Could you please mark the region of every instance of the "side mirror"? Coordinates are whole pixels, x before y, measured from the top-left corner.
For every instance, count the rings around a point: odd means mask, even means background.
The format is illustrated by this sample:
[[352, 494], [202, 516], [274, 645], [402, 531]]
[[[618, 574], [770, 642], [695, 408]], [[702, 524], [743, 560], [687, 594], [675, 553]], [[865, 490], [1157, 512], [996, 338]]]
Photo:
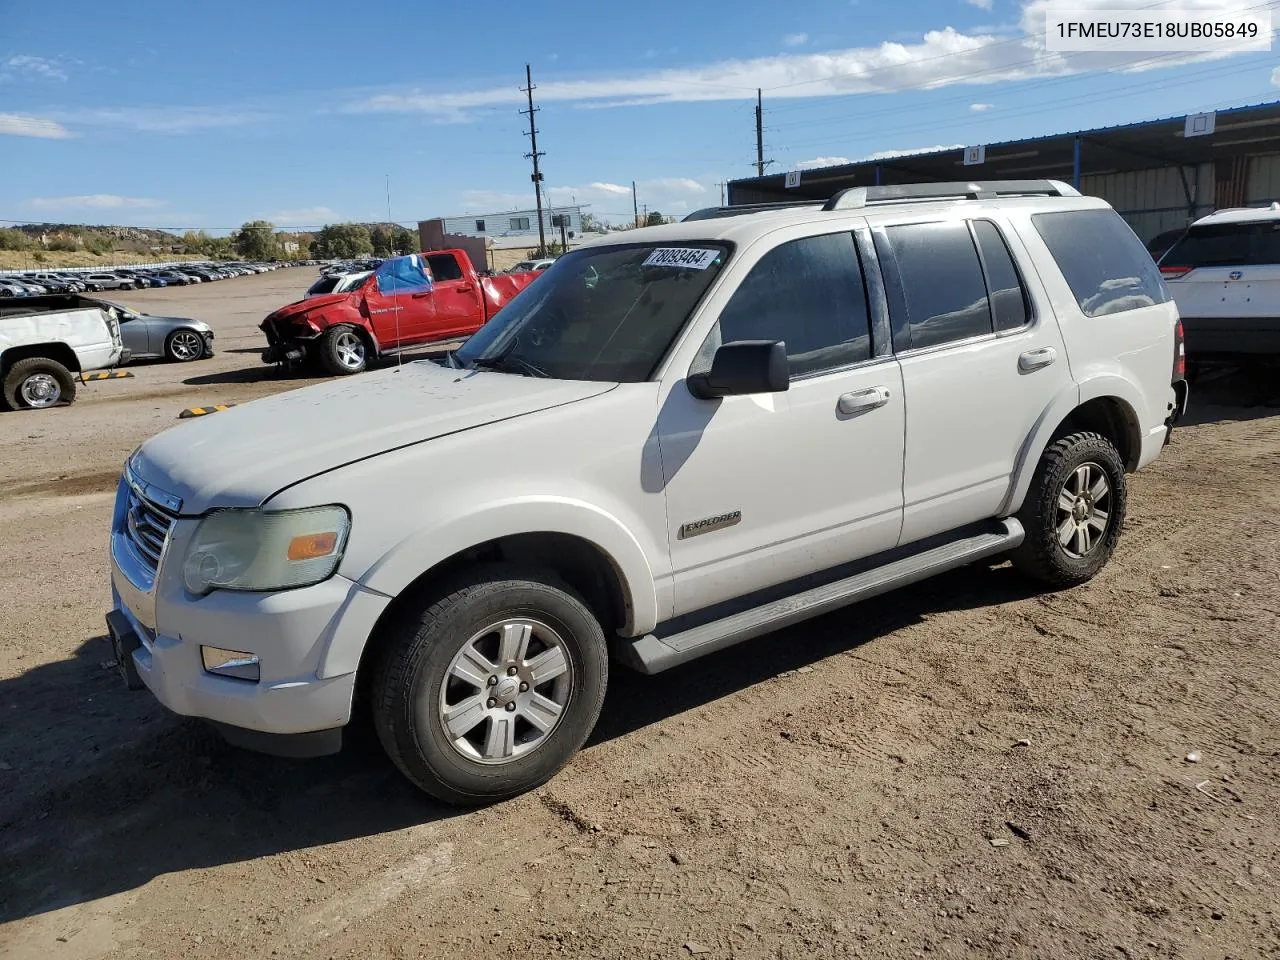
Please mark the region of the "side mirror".
[[725, 343], [716, 350], [709, 372], [690, 375], [686, 381], [691, 394], [701, 399], [713, 399], [727, 396], [782, 392], [789, 389], [789, 367], [785, 344], [781, 341], [754, 340]]

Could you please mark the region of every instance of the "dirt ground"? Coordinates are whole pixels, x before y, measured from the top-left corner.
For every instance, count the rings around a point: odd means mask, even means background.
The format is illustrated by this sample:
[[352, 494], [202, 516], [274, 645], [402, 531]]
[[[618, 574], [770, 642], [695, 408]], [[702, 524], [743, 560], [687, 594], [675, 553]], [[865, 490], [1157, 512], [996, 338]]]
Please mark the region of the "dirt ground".
[[0, 957], [13, 958], [220, 958], [769, 957], [1257, 958], [1280, 955], [1280, 681], [1276, 653], [1280, 585], [1280, 379], [1223, 371], [1196, 385], [1191, 420], [1154, 466], [1132, 479], [1130, 518], [1115, 559], [1093, 583], [1061, 594], [1037, 593], [1006, 567], [973, 567], [764, 638], [653, 679], [616, 670], [600, 726], [584, 753], [544, 789], [493, 808], [459, 814], [415, 794], [359, 729], [339, 757], [288, 762], [227, 749], [123, 686], [110, 668], [102, 618], [109, 600], [105, 543], [113, 484], [125, 455], [191, 405], [245, 401], [304, 382], [279, 380], [258, 360], [260, 317], [305, 288], [314, 271], [302, 268], [211, 285], [122, 296], [140, 309], [200, 316], [216, 326], [218, 357], [190, 365], [140, 365], [133, 379], [89, 385], [71, 408], [0, 416]]

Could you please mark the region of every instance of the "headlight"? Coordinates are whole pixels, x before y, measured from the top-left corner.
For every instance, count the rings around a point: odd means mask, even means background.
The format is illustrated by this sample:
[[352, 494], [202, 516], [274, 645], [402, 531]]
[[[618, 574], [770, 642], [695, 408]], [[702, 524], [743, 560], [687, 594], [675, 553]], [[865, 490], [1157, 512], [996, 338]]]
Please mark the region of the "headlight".
[[202, 595], [213, 589], [253, 591], [279, 590], [312, 585], [331, 577], [341, 560], [351, 523], [346, 508], [335, 505], [286, 511], [264, 511], [256, 509], [231, 509], [214, 511], [201, 521], [188, 549], [184, 565], [184, 583], [193, 594]]

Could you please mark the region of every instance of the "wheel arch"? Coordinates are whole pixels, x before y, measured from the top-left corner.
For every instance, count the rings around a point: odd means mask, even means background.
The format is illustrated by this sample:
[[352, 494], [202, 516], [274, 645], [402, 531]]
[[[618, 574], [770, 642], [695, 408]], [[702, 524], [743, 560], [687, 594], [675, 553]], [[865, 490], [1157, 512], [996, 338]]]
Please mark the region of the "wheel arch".
[[1046, 410], [1020, 452], [1007, 498], [1000, 511], [1001, 515], [1009, 515], [1021, 508], [1031, 484], [1038, 463], [1045, 450], [1056, 440], [1070, 433], [1083, 430], [1101, 434], [1115, 446], [1127, 471], [1137, 470], [1142, 451], [1142, 433], [1137, 410], [1141, 405], [1141, 399], [1130, 383], [1118, 378], [1106, 378], [1070, 390], [1059, 396]]
[[11, 367], [20, 360], [39, 358], [53, 360], [74, 373], [80, 372], [80, 362], [74, 350], [66, 343], [52, 341], [50, 342], [18, 345], [7, 349], [0, 353], [0, 376], [6, 375]]

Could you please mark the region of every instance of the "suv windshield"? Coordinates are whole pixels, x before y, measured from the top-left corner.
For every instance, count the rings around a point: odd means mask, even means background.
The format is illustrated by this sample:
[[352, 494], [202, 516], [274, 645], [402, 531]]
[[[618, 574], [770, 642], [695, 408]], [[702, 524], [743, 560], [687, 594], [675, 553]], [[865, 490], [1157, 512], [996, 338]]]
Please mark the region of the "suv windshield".
[[1161, 266], [1184, 267], [1237, 266], [1280, 264], [1280, 220], [1192, 226], [1184, 237], [1170, 249], [1160, 261]]
[[577, 250], [561, 257], [463, 345], [454, 356], [464, 367], [480, 366], [571, 380], [637, 382], [648, 380], [671, 343], [722, 268], [729, 254], [728, 246], [717, 241], [675, 245], [627, 244]]

